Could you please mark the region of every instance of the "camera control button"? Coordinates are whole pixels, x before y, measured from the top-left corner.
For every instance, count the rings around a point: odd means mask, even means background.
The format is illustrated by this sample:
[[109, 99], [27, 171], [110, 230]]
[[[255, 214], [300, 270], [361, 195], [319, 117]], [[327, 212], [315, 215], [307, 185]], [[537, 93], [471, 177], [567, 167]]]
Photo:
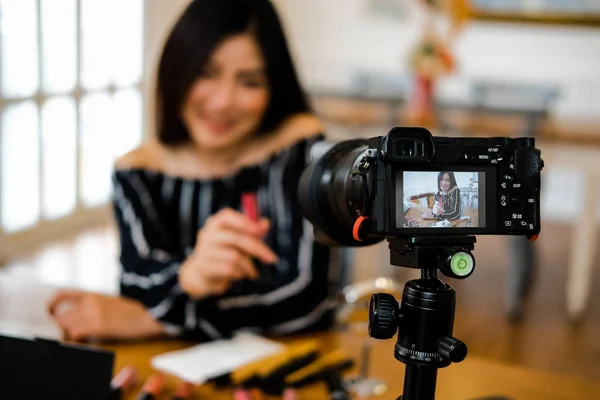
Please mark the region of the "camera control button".
[[513, 180], [513, 176], [509, 174], [504, 174], [502, 177], [504, 181], [509, 182], [511, 182]]
[[511, 208], [515, 209], [519, 209], [522, 207], [523, 203], [522, 195], [517, 193], [514, 193], [509, 196], [509, 203]]
[[459, 156], [459, 160], [462, 161], [468, 161], [473, 159], [473, 158], [472, 154], [468, 153], [460, 153]]
[[504, 226], [507, 227], [511, 227], [512, 225], [512, 221], [508, 220], [509, 221], [504, 221]]
[[513, 161], [513, 155], [510, 153], [504, 152], [500, 152], [498, 155], [498, 162], [507, 163], [508, 163]]
[[486, 160], [490, 160], [490, 154], [478, 154], [477, 158], [478, 160], [482, 160], [484, 161]]

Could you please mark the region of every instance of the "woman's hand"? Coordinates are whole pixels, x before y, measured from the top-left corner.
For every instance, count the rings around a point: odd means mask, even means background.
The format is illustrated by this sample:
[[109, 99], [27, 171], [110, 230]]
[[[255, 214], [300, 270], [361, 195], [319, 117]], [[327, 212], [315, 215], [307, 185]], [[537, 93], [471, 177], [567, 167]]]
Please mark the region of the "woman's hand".
[[435, 202], [432, 212], [433, 214], [438, 216], [443, 214], [444, 212], [444, 208], [440, 206], [441, 205], [437, 202]]
[[163, 327], [149, 314], [141, 303], [127, 298], [70, 290], [60, 290], [48, 304], [48, 311], [62, 329], [65, 339], [75, 341], [91, 339], [125, 339], [129, 340], [149, 338], [164, 335]]
[[427, 211], [421, 213], [421, 217], [424, 219], [430, 219], [434, 218], [432, 211], [433, 210], [428, 209]]
[[181, 266], [179, 274], [179, 281], [182, 288], [186, 293], [195, 298], [221, 294], [226, 291], [235, 280], [258, 278], [258, 274], [251, 258], [257, 258], [266, 263], [272, 264], [276, 262], [277, 258], [273, 251], [266, 246], [261, 239], [268, 233], [269, 225], [267, 219], [256, 222], [244, 215], [231, 209], [224, 209], [207, 219], [203, 228], [198, 232], [196, 245], [193, 253]]

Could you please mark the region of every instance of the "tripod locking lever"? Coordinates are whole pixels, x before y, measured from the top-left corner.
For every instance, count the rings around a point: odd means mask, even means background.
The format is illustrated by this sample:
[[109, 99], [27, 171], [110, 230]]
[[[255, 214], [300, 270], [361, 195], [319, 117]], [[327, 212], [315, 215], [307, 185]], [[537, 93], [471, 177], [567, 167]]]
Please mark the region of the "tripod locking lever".
[[400, 316], [398, 303], [392, 294], [380, 293], [371, 295], [369, 319], [369, 335], [374, 338], [379, 339], [391, 339], [396, 333], [398, 329]]
[[440, 339], [439, 343], [438, 350], [440, 354], [454, 363], [458, 363], [462, 361], [466, 358], [467, 352], [467, 347], [465, 343], [453, 337], [446, 336]]

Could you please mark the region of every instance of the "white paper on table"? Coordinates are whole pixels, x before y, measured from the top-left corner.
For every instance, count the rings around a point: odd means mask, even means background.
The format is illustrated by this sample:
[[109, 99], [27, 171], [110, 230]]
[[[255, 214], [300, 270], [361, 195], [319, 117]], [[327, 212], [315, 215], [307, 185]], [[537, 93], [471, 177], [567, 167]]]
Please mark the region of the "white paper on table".
[[[62, 331], [46, 310], [49, 302], [59, 289], [59, 287], [39, 282], [30, 277], [23, 277], [11, 272], [1, 271], [0, 276], [0, 334], [4, 334], [32, 339], [37, 337], [54, 340], [62, 340]], [[23, 307], [29, 308], [23, 313]]]
[[198, 345], [185, 349], [161, 354], [152, 358], [151, 363], [154, 368], [176, 376], [185, 381], [198, 385], [203, 383], [212, 378], [231, 372], [240, 367], [249, 363], [269, 356], [285, 349], [284, 345], [248, 332], [236, 334], [232, 339], [224, 339]]

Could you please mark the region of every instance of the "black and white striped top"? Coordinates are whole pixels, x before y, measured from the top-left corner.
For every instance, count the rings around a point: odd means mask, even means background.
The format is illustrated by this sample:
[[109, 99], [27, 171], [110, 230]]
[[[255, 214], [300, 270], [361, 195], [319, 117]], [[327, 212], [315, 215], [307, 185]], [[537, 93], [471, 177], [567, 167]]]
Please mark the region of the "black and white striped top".
[[444, 212], [439, 215], [434, 215], [435, 218], [439, 220], [461, 218], [461, 201], [460, 190], [456, 185], [452, 189], [447, 192], [448, 193], [439, 191], [434, 195], [434, 200], [438, 202], [443, 206]]
[[[120, 290], [122, 295], [142, 302], [151, 314], [176, 334], [200, 340], [213, 339], [230, 335], [240, 329], [252, 330], [260, 333], [273, 335], [327, 328], [331, 325], [338, 291], [339, 258], [337, 251], [314, 242], [312, 226], [302, 216], [296, 193], [297, 182], [307, 162], [310, 145], [323, 136], [314, 136], [309, 139], [304, 139], [257, 165], [245, 168], [234, 174], [220, 179], [188, 179], [139, 168], [116, 170], [113, 175], [115, 216], [120, 234], [120, 260], [122, 267]], [[208, 217], [224, 207], [240, 210], [240, 198], [242, 190], [254, 189], [257, 195], [261, 217], [270, 218], [271, 227], [265, 243], [280, 257], [276, 265], [264, 266], [256, 261], [260, 274], [260, 279], [238, 281], [223, 295], [195, 300], [186, 295], [178, 284], [178, 268], [194, 247], [197, 233]]]

